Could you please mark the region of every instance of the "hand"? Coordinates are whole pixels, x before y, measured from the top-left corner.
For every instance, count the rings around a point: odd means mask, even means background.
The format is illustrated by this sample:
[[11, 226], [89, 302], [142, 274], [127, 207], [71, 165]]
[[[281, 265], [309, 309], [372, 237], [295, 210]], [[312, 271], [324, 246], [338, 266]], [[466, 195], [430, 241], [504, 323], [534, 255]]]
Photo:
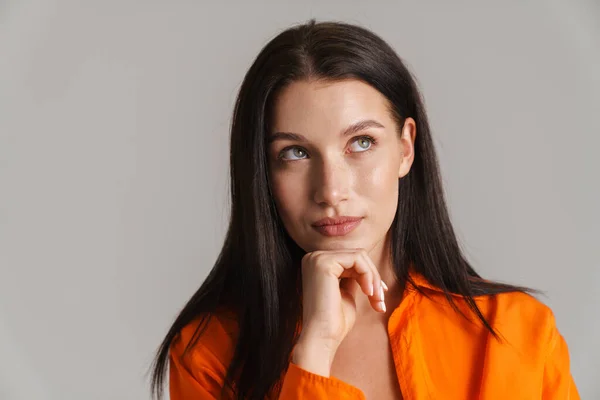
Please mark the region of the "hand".
[[346, 250], [321, 250], [308, 253], [302, 258], [303, 312], [302, 332], [294, 351], [293, 362], [302, 368], [321, 375], [328, 376], [335, 353], [342, 341], [354, 325], [356, 318], [356, 298], [360, 289], [367, 296], [374, 310], [378, 312], [385, 312], [384, 293], [388, 288], [381, 279], [377, 269], [365, 250], [360, 249]]

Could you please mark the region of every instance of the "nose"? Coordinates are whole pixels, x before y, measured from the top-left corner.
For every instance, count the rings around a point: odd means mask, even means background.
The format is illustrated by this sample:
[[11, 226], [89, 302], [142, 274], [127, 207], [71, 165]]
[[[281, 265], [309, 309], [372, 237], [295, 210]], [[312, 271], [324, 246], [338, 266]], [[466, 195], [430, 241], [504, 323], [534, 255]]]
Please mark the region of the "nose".
[[336, 162], [332, 160], [323, 159], [320, 163], [315, 163], [311, 180], [313, 183], [313, 197], [315, 202], [320, 205], [329, 206], [336, 206], [341, 202], [348, 199], [350, 189], [350, 185], [352, 181], [351, 173], [347, 165], [342, 162]]

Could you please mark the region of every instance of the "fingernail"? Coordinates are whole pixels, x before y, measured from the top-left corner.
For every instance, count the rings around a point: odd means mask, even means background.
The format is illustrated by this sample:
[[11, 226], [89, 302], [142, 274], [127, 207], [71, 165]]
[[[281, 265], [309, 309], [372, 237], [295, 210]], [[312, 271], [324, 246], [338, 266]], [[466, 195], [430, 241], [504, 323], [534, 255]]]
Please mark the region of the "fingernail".
[[373, 296], [374, 292], [374, 283], [370, 289], [370, 296]]
[[383, 280], [382, 282], [381, 280], [381, 284], [386, 292], [387, 291], [389, 290], [389, 289]]
[[380, 286], [380, 301], [383, 302], [384, 300], [384, 293], [383, 286]]
[[382, 312], [386, 312], [386, 307], [385, 302], [381, 301], [380, 303], [379, 301], [379, 305], [382, 311]]

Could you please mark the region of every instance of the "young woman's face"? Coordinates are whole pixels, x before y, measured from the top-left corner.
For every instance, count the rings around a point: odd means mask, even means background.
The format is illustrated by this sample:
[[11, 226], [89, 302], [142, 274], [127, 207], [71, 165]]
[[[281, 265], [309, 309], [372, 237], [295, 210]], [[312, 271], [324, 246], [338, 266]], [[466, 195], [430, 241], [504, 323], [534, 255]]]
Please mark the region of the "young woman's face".
[[[391, 115], [386, 98], [370, 85], [358, 80], [346, 80], [336, 82], [300, 81], [290, 84], [277, 96], [274, 107], [268, 149], [270, 179], [277, 209], [287, 231], [294, 241], [306, 251], [352, 248], [364, 248], [370, 251], [378, 245], [383, 244], [396, 213], [399, 178], [407, 174], [413, 161], [415, 130], [415, 121], [408, 117], [400, 134]], [[320, 219], [334, 218], [355, 217], [350, 223], [318, 227]], [[324, 221], [331, 224], [341, 221]]]

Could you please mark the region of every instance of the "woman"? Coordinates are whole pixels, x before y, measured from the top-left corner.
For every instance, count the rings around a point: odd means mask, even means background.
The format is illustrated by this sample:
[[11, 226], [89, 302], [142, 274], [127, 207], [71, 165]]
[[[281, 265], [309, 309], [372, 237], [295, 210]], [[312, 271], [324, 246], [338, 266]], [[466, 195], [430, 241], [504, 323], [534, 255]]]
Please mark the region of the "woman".
[[439, 169], [423, 103], [413, 78], [394, 51], [380, 37], [356, 25], [313, 21], [282, 32], [263, 48], [245, 77], [236, 102], [231, 133], [231, 219], [224, 246], [210, 274], [178, 316], [159, 349], [154, 365], [153, 392], [160, 397], [168, 364], [171, 399], [364, 399], [555, 399], [579, 398], [569, 370], [568, 350], [549, 309], [527, 293], [529, 289], [482, 280], [460, 250], [445, 204]]

